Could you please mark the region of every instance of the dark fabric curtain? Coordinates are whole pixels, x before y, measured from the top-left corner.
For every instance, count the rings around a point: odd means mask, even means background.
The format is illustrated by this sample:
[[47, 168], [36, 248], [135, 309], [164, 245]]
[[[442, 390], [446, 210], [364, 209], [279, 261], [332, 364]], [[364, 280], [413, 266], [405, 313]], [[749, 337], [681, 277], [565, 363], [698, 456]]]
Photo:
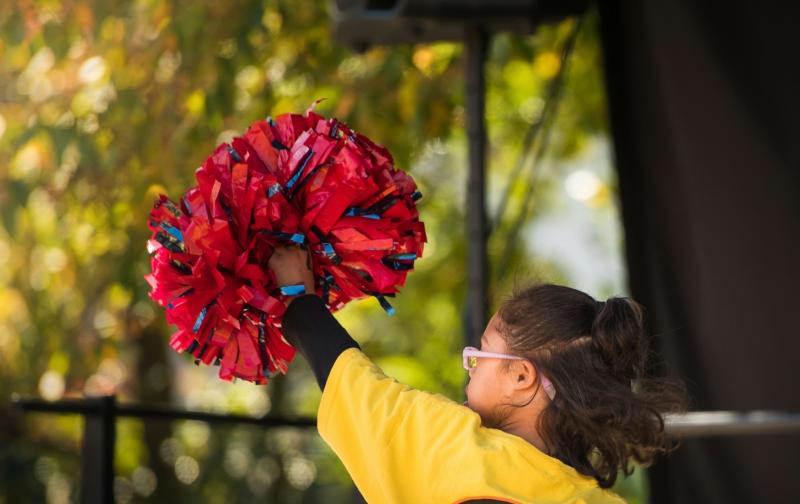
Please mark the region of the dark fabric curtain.
[[[800, 71], [800, 9], [797, 2], [714, 2], [707, 0], [623, 0], [599, 2], [606, 77], [632, 296], [647, 307], [652, 341], [663, 362], [656, 371], [681, 374], [689, 381], [694, 410], [780, 410], [800, 412], [800, 322]], [[800, 503], [800, 434], [773, 434], [756, 436], [687, 439], [677, 451], [659, 460], [650, 471], [652, 503]]]

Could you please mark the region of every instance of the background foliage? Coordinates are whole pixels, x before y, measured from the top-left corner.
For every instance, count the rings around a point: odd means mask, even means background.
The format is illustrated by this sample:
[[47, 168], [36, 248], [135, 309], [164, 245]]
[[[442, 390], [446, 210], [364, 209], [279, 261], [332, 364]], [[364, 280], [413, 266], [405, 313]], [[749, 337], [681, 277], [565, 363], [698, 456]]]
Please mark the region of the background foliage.
[[[463, 50], [458, 42], [375, 48], [357, 54], [332, 42], [326, 3], [282, 0], [192, 1], [84, 1], [22, 0], [0, 4], [0, 401], [7, 413], [12, 394], [39, 395], [49, 400], [115, 393], [120, 401], [167, 403], [194, 409], [251, 414], [315, 414], [320, 392], [301, 358], [265, 388], [217, 380], [215, 368], [196, 368], [167, 348], [169, 329], [159, 308], [147, 296], [146, 218], [158, 192], [178, 197], [193, 183], [194, 170], [216, 146], [264, 116], [304, 110], [315, 98], [325, 98], [316, 111], [338, 117], [392, 151], [397, 165], [413, 173], [424, 196], [419, 204], [431, 243], [395, 304], [398, 314], [389, 319], [372, 299], [353, 304], [336, 316], [386, 372], [407, 384], [461, 400], [466, 377], [460, 362], [464, 289], [464, 195], [466, 164]], [[314, 432], [292, 429], [212, 428], [200, 422], [146, 423], [129, 420], [118, 422], [115, 490], [118, 501], [191, 501], [347, 502], [353, 491], [346, 471]], [[571, 269], [531, 246], [530, 237], [539, 216], [559, 211], [566, 179], [579, 163], [608, 165], [607, 154], [585, 160], [593, 145], [605, 143], [607, 127], [595, 14], [591, 11], [580, 27], [545, 155], [511, 187], [507, 210], [490, 243], [493, 309], [514, 284], [535, 277], [559, 283], [581, 284]], [[527, 36], [500, 34], [493, 36], [488, 64], [489, 198], [491, 218], [521, 152], [524, 135], [542, 116], [549, 83], [560, 73], [560, 52], [576, 21], [570, 19]], [[81, 419], [27, 414], [23, 421], [5, 413], [0, 418], [0, 502], [78, 501]], [[614, 179], [610, 170], [598, 178], [584, 168], [581, 180], [572, 179], [572, 197], [586, 215], [616, 215]], [[644, 502], [645, 483], [639, 471], [616, 487], [632, 502]], [[622, 273], [590, 294], [603, 298], [625, 289]], [[619, 255], [620, 239], [612, 239], [613, 253]], [[604, 269], [602, 257], [593, 267]]]

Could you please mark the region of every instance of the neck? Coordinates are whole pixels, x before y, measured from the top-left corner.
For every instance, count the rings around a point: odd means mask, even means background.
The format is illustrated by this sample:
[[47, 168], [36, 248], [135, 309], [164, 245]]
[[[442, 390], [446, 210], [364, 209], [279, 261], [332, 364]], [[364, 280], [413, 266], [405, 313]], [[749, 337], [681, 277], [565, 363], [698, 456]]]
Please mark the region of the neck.
[[538, 430], [539, 419], [547, 404], [542, 402], [538, 397], [534, 396], [534, 400], [524, 406], [515, 408], [508, 412], [507, 416], [498, 422], [500, 429], [508, 433], [515, 435], [524, 439], [533, 445], [540, 451], [548, 455], [553, 456], [547, 448], [545, 443]]
[[532, 422], [529, 417], [521, 421], [517, 421], [510, 418], [507, 424], [503, 426], [503, 431], [515, 435], [524, 439], [533, 445], [542, 452], [549, 455], [549, 453], [544, 442], [535, 427], [535, 420], [538, 419], [538, 415]]

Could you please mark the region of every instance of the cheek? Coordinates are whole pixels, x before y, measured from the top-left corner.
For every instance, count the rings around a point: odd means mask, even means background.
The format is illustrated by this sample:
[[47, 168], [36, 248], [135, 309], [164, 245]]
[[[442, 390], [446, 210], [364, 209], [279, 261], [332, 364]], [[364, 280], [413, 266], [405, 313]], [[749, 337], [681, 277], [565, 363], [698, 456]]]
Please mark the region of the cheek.
[[466, 385], [465, 389], [465, 393], [468, 400], [474, 397], [476, 384], [474, 378], [474, 374], [470, 374], [470, 377]]
[[491, 398], [493, 394], [492, 387], [492, 380], [479, 370], [474, 370], [471, 376], [467, 388], [467, 394], [470, 404], [481, 405], [491, 402]]

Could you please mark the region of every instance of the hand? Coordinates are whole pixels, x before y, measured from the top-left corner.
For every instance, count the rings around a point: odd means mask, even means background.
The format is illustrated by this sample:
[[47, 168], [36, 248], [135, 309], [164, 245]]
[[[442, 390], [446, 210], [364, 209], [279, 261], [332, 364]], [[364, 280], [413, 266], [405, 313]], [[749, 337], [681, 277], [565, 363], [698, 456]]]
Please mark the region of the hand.
[[[304, 284], [306, 293], [315, 294], [314, 278], [312, 268], [311, 257], [307, 251], [297, 246], [281, 246], [276, 248], [268, 263], [269, 268], [274, 272], [277, 284], [280, 287], [289, 285]], [[293, 298], [289, 298], [285, 301], [287, 306]]]

